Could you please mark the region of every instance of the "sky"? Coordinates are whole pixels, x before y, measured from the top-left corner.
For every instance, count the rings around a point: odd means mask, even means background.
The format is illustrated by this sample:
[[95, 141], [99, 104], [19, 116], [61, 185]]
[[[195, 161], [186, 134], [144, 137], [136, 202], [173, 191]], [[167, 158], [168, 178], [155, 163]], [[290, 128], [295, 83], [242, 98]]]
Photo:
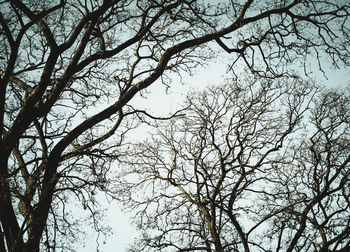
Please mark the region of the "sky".
[[[226, 72], [226, 66], [223, 62], [213, 61], [204, 68], [199, 68], [193, 76], [186, 76], [183, 84], [179, 83], [175, 80], [166, 96], [165, 89], [161, 83], [156, 83], [149, 88], [147, 98], [138, 97], [132, 101], [132, 105], [138, 108], [143, 109], [147, 108], [157, 116], [165, 116], [172, 112], [175, 112], [177, 108], [181, 107], [181, 103], [188, 91], [199, 91], [211, 85], [218, 85], [230, 76]], [[112, 227], [113, 235], [108, 238], [105, 244], [101, 244], [100, 251], [107, 252], [125, 252], [128, 245], [138, 235], [135, 228], [130, 223], [131, 214], [121, 212], [121, 206], [114, 202], [106, 206], [108, 210], [106, 218], [106, 223]], [[316, 78], [317, 82], [328, 87], [344, 87], [350, 84], [350, 69], [335, 70], [328, 67], [324, 68], [328, 80], [323, 75], [318, 69], [313, 69], [312, 77]], [[85, 244], [77, 248], [77, 251], [96, 252], [96, 243], [94, 237], [87, 237]], [[134, 139], [142, 139], [146, 132], [139, 131], [137, 134], [133, 133]], [[317, 66], [316, 63], [311, 66]], [[327, 62], [323, 65], [327, 66]]]

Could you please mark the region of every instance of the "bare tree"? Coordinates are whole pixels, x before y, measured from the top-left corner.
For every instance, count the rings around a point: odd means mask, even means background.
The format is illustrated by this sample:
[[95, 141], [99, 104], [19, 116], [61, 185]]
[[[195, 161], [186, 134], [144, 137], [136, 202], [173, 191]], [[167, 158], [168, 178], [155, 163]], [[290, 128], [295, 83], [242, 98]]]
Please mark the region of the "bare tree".
[[350, 208], [349, 193], [350, 171], [350, 154], [349, 150], [350, 132], [350, 103], [349, 88], [345, 90], [327, 90], [318, 95], [310, 111], [307, 123], [308, 131], [304, 131], [292, 145], [290, 150], [284, 155], [283, 162], [274, 168], [278, 169], [270, 179], [278, 182], [275, 188], [275, 195], [265, 198], [267, 207], [276, 215], [272, 220], [274, 224], [270, 230], [269, 235], [278, 237], [280, 251], [348, 251], [350, 247], [350, 225], [349, 218]]
[[[154, 124], [158, 131], [146, 142], [128, 148], [128, 156], [124, 156], [122, 164], [124, 183], [119, 184], [121, 199], [127, 209], [135, 212], [135, 222], [144, 234], [129, 251], [348, 251], [350, 247], [350, 204], [349, 200], [350, 160], [349, 146], [350, 136], [350, 97], [348, 91], [322, 91], [319, 87], [291, 79], [267, 82], [255, 79], [247, 79], [245, 83], [233, 83], [211, 88], [207, 91], [189, 96], [185, 104], [186, 115], [170, 121]], [[145, 196], [139, 196], [142, 190]]]
[[0, 138], [0, 249], [8, 251], [68, 250], [76, 238], [77, 231], [82, 224], [79, 214], [67, 213], [67, 201], [80, 202], [82, 209], [90, 210], [86, 220], [99, 232], [105, 232], [100, 222], [100, 209], [96, 197], [97, 191], [112, 196], [114, 181], [109, 175], [113, 170], [111, 165], [118, 155], [117, 150], [122, 143], [126, 132], [137, 125], [138, 121], [125, 120], [142, 111], [136, 111], [127, 105], [135, 96], [159, 80], [166, 86], [171, 86], [170, 74], [189, 72], [195, 67], [220, 54], [215, 52], [217, 48], [232, 55], [232, 70], [238, 62], [244, 62], [251, 71], [271, 78], [288, 74], [288, 66], [297, 62], [304, 64], [306, 58], [313, 55], [321, 62], [321, 56], [326, 55], [335, 66], [348, 64], [349, 26], [349, 7], [345, 1], [264, 1], [242, 0], [211, 4], [193, 0], [173, 0], [169, 1], [143, 0], [35, 1], [0, 1]]

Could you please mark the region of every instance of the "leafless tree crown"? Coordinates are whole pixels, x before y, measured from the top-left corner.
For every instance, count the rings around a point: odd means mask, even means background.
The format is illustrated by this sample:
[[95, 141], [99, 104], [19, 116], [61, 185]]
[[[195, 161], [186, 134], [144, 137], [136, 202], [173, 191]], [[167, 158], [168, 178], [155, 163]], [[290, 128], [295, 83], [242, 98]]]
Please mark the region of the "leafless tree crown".
[[[322, 71], [323, 60], [329, 60], [336, 67], [349, 66], [349, 6], [346, 1], [285, 0], [261, 1], [245, 0], [216, 2], [189, 0], [56, 0], [52, 1], [10, 0], [0, 0], [0, 222], [0, 250], [7, 251], [69, 250], [74, 242], [79, 241], [77, 234], [83, 219], [99, 233], [106, 233], [96, 193], [101, 191], [113, 199], [115, 182], [110, 175], [119, 173], [111, 165], [118, 156], [118, 148], [123, 142], [128, 131], [138, 126], [137, 114], [147, 112], [133, 109], [129, 104], [132, 99], [158, 81], [169, 87], [173, 84], [170, 76], [175, 73], [181, 77], [185, 72], [192, 73], [193, 69], [213, 58], [226, 54], [230, 61], [230, 68], [235, 74], [237, 65], [244, 65], [247, 70], [262, 77], [275, 78], [285, 75], [294, 76], [293, 70], [305, 68], [305, 73], [309, 73], [309, 59], [314, 58]], [[68, 201], [78, 202], [87, 214], [82, 218], [69, 212]]]
[[349, 145], [350, 137], [350, 101], [349, 90], [322, 90], [317, 86], [289, 79], [265, 82], [254, 79], [247, 79], [239, 83], [231, 83], [189, 96], [185, 106], [184, 115], [173, 120], [155, 124], [157, 130], [148, 141], [136, 145], [128, 146], [127, 155], [122, 156], [119, 189], [121, 200], [129, 211], [135, 213], [135, 222], [144, 234], [129, 251], [320, 251], [348, 251], [350, 247], [350, 204], [349, 199], [350, 165]]

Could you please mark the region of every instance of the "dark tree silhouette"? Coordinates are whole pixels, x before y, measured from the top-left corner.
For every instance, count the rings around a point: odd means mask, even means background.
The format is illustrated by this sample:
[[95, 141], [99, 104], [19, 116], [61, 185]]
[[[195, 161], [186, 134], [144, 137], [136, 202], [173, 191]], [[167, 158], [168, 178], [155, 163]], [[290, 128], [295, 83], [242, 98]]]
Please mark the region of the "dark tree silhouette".
[[[125, 181], [119, 184], [121, 200], [129, 210], [135, 213], [135, 222], [144, 234], [129, 251], [320, 251], [348, 251], [350, 247], [350, 207], [349, 196], [350, 174], [350, 101], [349, 90], [331, 90], [323, 91], [317, 86], [303, 83], [298, 79], [286, 79], [270, 81], [248, 80], [211, 88], [207, 91], [190, 95], [185, 103], [185, 115], [163, 123], [155, 122], [157, 130], [147, 142], [129, 146], [126, 155], [121, 157], [121, 178]], [[146, 195], [140, 198], [140, 191]]]
[[217, 49], [232, 56], [231, 69], [243, 62], [250, 71], [271, 78], [290, 74], [289, 68], [305, 63], [309, 57], [315, 57], [321, 62], [321, 56], [328, 57], [335, 66], [348, 64], [349, 8], [345, 1], [261, 1], [245, 0], [210, 4], [205, 2], [192, 0], [145, 0], [33, 1], [5, 0], [0, 2], [0, 135], [0, 248], [7, 251], [69, 250], [83, 224], [80, 215], [67, 212], [67, 201], [79, 202], [90, 214], [87, 219], [97, 232], [106, 232], [100, 221], [100, 209], [96, 196], [97, 191], [113, 197], [114, 180], [108, 175], [114, 172], [111, 165], [118, 155], [117, 150], [122, 143], [126, 132], [137, 125], [137, 121], [132, 121], [132, 116], [143, 111], [135, 111], [128, 104], [135, 96], [157, 81], [170, 86], [169, 74], [189, 72], [199, 64], [204, 64], [207, 59], [219, 56]]

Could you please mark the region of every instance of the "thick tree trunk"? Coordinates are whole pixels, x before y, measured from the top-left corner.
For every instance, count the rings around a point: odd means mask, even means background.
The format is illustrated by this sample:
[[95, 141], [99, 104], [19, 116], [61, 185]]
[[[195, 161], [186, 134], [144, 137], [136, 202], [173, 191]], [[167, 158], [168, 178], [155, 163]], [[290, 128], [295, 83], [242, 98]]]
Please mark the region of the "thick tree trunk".
[[5, 246], [4, 241], [6, 239], [6, 244], [9, 251], [20, 251], [20, 248], [23, 247], [23, 241], [22, 237], [15, 213], [12, 204], [11, 193], [9, 184], [7, 164], [7, 159], [8, 155], [5, 155], [8, 153], [2, 145], [0, 148], [0, 193], [0, 212], [1, 230], [5, 239], [1, 236], [1, 246]]
[[5, 248], [6, 250], [5, 245], [5, 236], [2, 230], [1, 225], [0, 226], [0, 251], [6, 251]]
[[[0, 229], [0, 251], [17, 252], [35, 252], [39, 251], [40, 241], [42, 232], [31, 232], [30, 236], [26, 244], [23, 239], [23, 231], [18, 223], [17, 218], [13, 206], [13, 202], [11, 194], [11, 189], [8, 171], [8, 152], [3, 145], [0, 148], [0, 193], [0, 220], [1, 224]], [[38, 223], [33, 222], [34, 228]], [[41, 224], [44, 218], [40, 217]], [[44, 222], [46, 224], [46, 217]]]

